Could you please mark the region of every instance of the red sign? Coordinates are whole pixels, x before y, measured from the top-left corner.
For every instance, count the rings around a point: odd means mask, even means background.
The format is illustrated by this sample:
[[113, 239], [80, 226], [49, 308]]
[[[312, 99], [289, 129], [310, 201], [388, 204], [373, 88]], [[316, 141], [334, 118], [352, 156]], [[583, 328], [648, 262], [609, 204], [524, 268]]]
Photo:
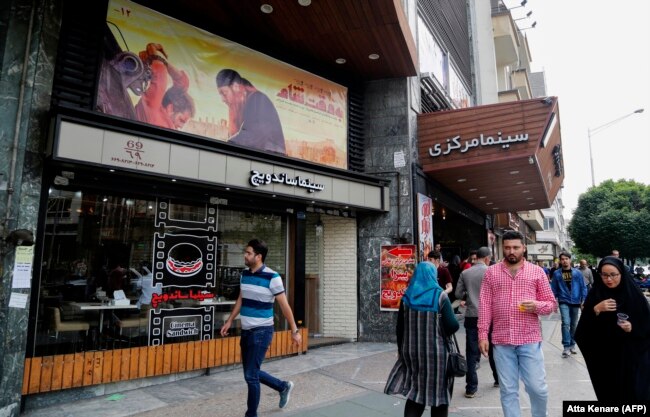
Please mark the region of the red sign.
[[398, 310], [401, 299], [409, 283], [414, 271], [416, 263], [416, 245], [391, 245], [381, 247], [381, 256], [380, 260], [381, 264], [380, 295], [380, 310], [385, 311], [394, 311]]

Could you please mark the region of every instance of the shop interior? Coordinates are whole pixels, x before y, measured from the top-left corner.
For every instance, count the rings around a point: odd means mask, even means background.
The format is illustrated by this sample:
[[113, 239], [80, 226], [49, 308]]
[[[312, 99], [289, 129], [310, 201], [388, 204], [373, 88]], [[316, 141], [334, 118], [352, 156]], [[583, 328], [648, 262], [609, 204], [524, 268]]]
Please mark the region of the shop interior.
[[[265, 240], [271, 249], [265, 263], [280, 274], [288, 287], [288, 218], [286, 214], [259, 211], [256, 206], [255, 212], [166, 199], [162, 205], [161, 200], [141, 198], [119, 193], [101, 194], [92, 190], [75, 190], [51, 187], [47, 204], [38, 296], [33, 356], [37, 356], [150, 345], [149, 325], [152, 308], [163, 309], [189, 308], [207, 305], [213, 308], [212, 337], [219, 337], [219, 330], [232, 309], [239, 294], [239, 276], [244, 267], [243, 253], [247, 241], [254, 237]], [[180, 289], [183, 294], [193, 291], [202, 297], [161, 297], [179, 289], [154, 283], [153, 271], [155, 235], [184, 234], [216, 238], [214, 285]], [[156, 222], [157, 210], [168, 204], [169, 221], [165, 223]], [[205, 228], [210, 208], [216, 211], [216, 227]], [[287, 325], [276, 304], [276, 327], [283, 330]], [[178, 223], [198, 225], [189, 229], [178, 228]], [[236, 319], [231, 334], [238, 334], [239, 323]], [[174, 340], [180, 342], [196, 339], [188, 337]], [[188, 266], [179, 259], [180, 266]]]

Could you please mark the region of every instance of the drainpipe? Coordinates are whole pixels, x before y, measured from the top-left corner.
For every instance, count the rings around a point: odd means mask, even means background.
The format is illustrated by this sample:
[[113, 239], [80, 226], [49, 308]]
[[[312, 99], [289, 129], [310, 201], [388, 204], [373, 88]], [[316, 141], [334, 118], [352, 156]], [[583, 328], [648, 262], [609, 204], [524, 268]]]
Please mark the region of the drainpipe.
[[1, 230], [2, 242], [0, 242], [2, 255], [4, 254], [5, 244], [5, 239], [8, 235], [7, 231], [8, 225], [11, 219], [12, 203], [12, 199], [15, 189], [15, 185], [19, 142], [22, 111], [24, 103], [24, 98], [27, 80], [28, 67], [34, 18], [36, 6], [32, 0], [29, 23], [26, 40], [19, 94], [17, 105], [17, 112], [15, 122], [15, 127], [12, 148], [12, 156], [9, 174], [7, 184], [7, 191], [6, 214], [0, 226]]

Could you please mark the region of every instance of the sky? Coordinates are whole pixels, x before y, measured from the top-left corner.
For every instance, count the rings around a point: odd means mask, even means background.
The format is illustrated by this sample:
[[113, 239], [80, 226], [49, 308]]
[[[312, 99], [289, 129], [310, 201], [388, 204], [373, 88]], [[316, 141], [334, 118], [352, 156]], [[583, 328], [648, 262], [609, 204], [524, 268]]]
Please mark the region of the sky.
[[591, 135], [595, 184], [610, 179], [631, 179], [650, 186], [650, 26], [647, 21], [650, 16], [650, 0], [620, 0], [613, 2], [586, 0], [528, 0], [526, 7], [513, 8], [521, 3], [517, 0], [505, 0], [515, 18], [524, 17], [529, 11], [533, 11], [531, 17], [515, 22], [521, 28], [529, 27], [536, 20], [536, 28], [525, 30], [532, 57], [532, 71], [545, 71], [547, 94], [558, 97], [565, 173], [563, 196], [565, 220], [569, 220], [581, 194], [587, 191], [591, 184], [588, 131], [643, 108], [644, 113], [631, 115]]

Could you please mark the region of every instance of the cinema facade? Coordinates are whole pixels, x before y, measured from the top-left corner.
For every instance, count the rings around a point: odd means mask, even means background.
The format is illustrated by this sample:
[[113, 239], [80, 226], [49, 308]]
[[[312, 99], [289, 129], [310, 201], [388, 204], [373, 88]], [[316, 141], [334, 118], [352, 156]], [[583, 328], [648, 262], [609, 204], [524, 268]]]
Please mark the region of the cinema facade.
[[[414, 265], [436, 240], [457, 253], [488, 243], [493, 211], [480, 196], [504, 210], [521, 210], [552, 201], [564, 174], [558, 169], [559, 117], [556, 99], [467, 108], [472, 97], [460, 93], [457, 109], [424, 114], [420, 111], [417, 48], [413, 33], [419, 12], [414, 2], [375, 1], [370, 12], [361, 1], [342, 8], [337, 0], [324, 0], [308, 6], [286, 1], [262, 11], [258, 5], [227, 0], [214, 5], [198, 1], [184, 2], [183, 9], [151, 1], [49, 1], [32, 3], [13, 0], [4, 35], [4, 52], [2, 89], [13, 99], [5, 101], [3, 146], [13, 151], [2, 156], [3, 258], [4, 317], [1, 410], [11, 415], [70, 397], [98, 395], [202, 374], [212, 368], [239, 363], [238, 321], [227, 338], [217, 334], [236, 301], [245, 245], [253, 237], [265, 239], [270, 249], [266, 264], [280, 273], [305, 342], [299, 349], [291, 346], [285, 318], [276, 310], [276, 331], [269, 357], [300, 354], [323, 341], [393, 340], [395, 320], [394, 308], [381, 308], [386, 276], [403, 276], [404, 270], [384, 271], [384, 260]], [[233, 71], [239, 75], [239, 90], [258, 101], [258, 108], [228, 101], [223, 87], [232, 87]], [[279, 120], [282, 141], [267, 134]], [[169, 89], [190, 100], [173, 101]], [[260, 131], [253, 121], [266, 122]]]

